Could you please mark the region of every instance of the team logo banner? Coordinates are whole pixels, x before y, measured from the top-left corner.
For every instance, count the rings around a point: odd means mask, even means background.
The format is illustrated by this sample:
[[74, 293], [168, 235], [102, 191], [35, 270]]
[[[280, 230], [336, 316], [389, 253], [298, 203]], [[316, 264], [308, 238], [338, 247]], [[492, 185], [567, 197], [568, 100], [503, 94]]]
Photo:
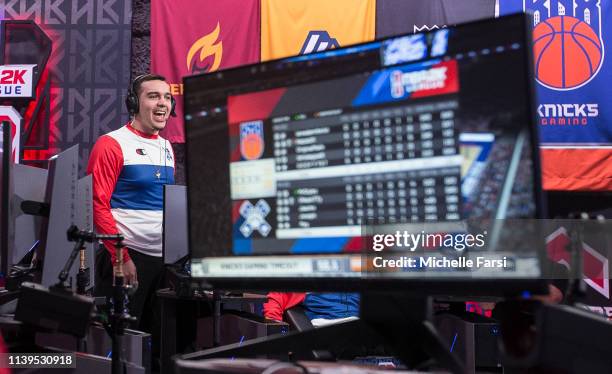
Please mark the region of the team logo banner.
[[171, 91], [177, 100], [176, 112], [178, 117], [170, 118], [163, 134], [170, 142], [184, 143], [182, 85], [182, 77], [187, 75], [207, 73], [242, 64], [258, 62], [260, 53], [259, 42], [260, 19], [259, 14], [260, 0], [186, 0], [179, 3], [172, 0], [156, 0], [151, 3], [151, 71], [165, 76], [171, 86]]
[[541, 139], [543, 178], [544, 188], [559, 190], [611, 190], [612, 184], [612, 108], [607, 102], [612, 94], [611, 79], [612, 68], [610, 58], [605, 52], [610, 46], [612, 31], [609, 25], [611, 8], [609, 0], [499, 0], [499, 15], [525, 11], [532, 12], [534, 68], [538, 98], [537, 113]]
[[316, 52], [362, 42], [374, 39], [376, 0], [337, 0], [333, 1], [319, 0], [261, 0], [261, 60], [263, 61], [295, 55]]

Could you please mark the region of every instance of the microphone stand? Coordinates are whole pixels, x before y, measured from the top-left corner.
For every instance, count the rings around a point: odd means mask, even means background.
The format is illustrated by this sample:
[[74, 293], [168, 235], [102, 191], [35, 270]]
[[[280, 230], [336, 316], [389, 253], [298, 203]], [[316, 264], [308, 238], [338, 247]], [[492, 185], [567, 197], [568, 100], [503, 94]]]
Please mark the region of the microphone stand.
[[[77, 277], [77, 289], [76, 293], [80, 295], [85, 295], [86, 291], [85, 290], [90, 281], [88, 272], [84, 269], [85, 255], [85, 249], [84, 244], [87, 238], [75, 238], [76, 243], [64, 267], [58, 276], [59, 280], [58, 284], [51, 288], [60, 292], [71, 293], [71, 285], [66, 282], [69, 275], [69, 272], [78, 254], [80, 253], [80, 268]], [[79, 338], [77, 341], [77, 351], [86, 351], [87, 344], [85, 338]], [[73, 240], [70, 235], [70, 228], [69, 230], [68, 239], [69, 241]]]
[[86, 295], [86, 289], [90, 284], [90, 275], [89, 268], [86, 267], [86, 258], [85, 247], [81, 246], [79, 253], [80, 259], [80, 264], [76, 279], [77, 279], [77, 293], [82, 295]]
[[76, 240], [77, 242], [74, 247], [66, 263], [60, 273], [58, 277], [59, 281], [53, 288], [58, 290], [69, 291], [72, 286], [67, 283], [67, 279], [69, 275], [69, 271], [75, 261], [76, 257], [84, 246], [85, 239], [80, 238]]
[[567, 287], [566, 298], [568, 305], [573, 305], [586, 294], [583, 272], [583, 237], [584, 231], [583, 222], [589, 218], [588, 214], [582, 213], [584, 214], [570, 214], [569, 218], [574, 221], [569, 224], [568, 235], [570, 240], [566, 248], [570, 254], [570, 259], [571, 263], [569, 279]]
[[112, 374], [122, 374], [124, 366], [121, 358], [122, 350], [123, 336], [126, 328], [130, 322], [135, 321], [135, 318], [129, 315], [127, 307], [127, 286], [124, 282], [123, 267], [123, 255], [122, 251], [123, 245], [121, 239], [115, 243], [117, 263], [117, 271], [115, 272], [113, 289], [112, 306], [110, 320], [111, 324], [112, 352]]
[[602, 215], [590, 215], [586, 212], [580, 213], [572, 213], [567, 216], [572, 221], [569, 226], [568, 233], [570, 240], [566, 248], [570, 254], [571, 265], [569, 278], [566, 295], [567, 305], [574, 305], [582, 298], [586, 295], [587, 289], [584, 280], [584, 268], [583, 249], [585, 233], [585, 226], [592, 230], [595, 225], [604, 225], [607, 219]]
[[[136, 320], [134, 317], [130, 316], [127, 307], [128, 302], [127, 295], [127, 286], [124, 281], [123, 268], [123, 254], [122, 250], [124, 237], [120, 234], [111, 235], [105, 234], [96, 234], [90, 231], [81, 231], [74, 225], [69, 228], [67, 233], [69, 241], [78, 241], [75, 246], [66, 265], [60, 274], [60, 284], [63, 289], [69, 288], [66, 284], [66, 280], [68, 276], [68, 272], [80, 250], [81, 254], [81, 263], [79, 274], [84, 273], [84, 241], [91, 242], [102, 240], [110, 240], [115, 242], [116, 255], [117, 259], [116, 265], [117, 267], [114, 278], [112, 300], [111, 299], [110, 323], [105, 323], [105, 328], [111, 337], [112, 341], [112, 374], [122, 374], [126, 371], [122, 357], [122, 338], [127, 327], [130, 323]], [[77, 277], [77, 286], [85, 287], [85, 281], [82, 275], [81, 282]]]

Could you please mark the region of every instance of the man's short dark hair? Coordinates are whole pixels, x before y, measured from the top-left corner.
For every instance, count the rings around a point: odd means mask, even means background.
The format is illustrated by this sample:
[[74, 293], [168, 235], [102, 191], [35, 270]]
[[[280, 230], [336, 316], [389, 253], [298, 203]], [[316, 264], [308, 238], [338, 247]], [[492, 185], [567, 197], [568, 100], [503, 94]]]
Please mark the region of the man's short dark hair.
[[[145, 74], [137, 77], [133, 80], [128, 90], [125, 100], [126, 107], [131, 116], [135, 116], [135, 115], [139, 110], [139, 95], [141, 92], [141, 87], [143, 82], [157, 80], [166, 82], [166, 78], [164, 76], [157, 74]], [[171, 116], [176, 117], [175, 109], [176, 103], [174, 97], [171, 97]]]
[[140, 91], [142, 83], [155, 80], [166, 81], [166, 79], [164, 76], [157, 74], [145, 74], [139, 76], [135, 78], [132, 84], [132, 91], [137, 97], [139, 96], [141, 92]]

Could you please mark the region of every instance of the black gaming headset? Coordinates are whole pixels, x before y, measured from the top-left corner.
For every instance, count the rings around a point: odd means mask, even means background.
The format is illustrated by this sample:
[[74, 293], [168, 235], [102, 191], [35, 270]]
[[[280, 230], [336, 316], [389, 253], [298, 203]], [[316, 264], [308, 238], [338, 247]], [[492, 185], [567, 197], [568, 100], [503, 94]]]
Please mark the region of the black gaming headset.
[[[126, 107], [130, 115], [134, 116], [135, 114], [139, 112], [139, 102], [138, 95], [136, 91], [136, 86], [145, 79], [155, 75], [149, 74], [144, 74], [136, 77], [128, 89], [127, 95], [125, 101]], [[175, 109], [176, 105], [176, 101], [174, 97], [175, 96], [171, 96], [171, 110], [170, 114], [172, 117], [176, 117]]]

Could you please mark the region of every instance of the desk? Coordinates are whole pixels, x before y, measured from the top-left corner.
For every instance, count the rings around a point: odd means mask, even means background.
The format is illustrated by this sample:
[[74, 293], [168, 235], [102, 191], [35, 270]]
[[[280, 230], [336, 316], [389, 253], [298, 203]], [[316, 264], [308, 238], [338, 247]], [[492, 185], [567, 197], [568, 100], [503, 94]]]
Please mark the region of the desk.
[[[228, 295], [222, 295], [218, 297], [218, 303], [214, 304], [213, 294], [209, 292], [197, 293], [190, 297], [178, 297], [174, 291], [169, 289], [161, 289], [156, 292], [160, 302], [161, 314], [160, 348], [161, 368], [161, 373], [169, 373], [173, 372], [172, 356], [185, 350], [196, 341], [197, 321], [198, 317], [219, 315], [222, 304], [230, 304], [248, 307], [257, 303], [264, 303], [267, 299], [265, 295], [246, 293], [240, 296]], [[221, 333], [217, 327], [217, 334]]]
[[[307, 361], [297, 361], [298, 366], [289, 362], [280, 362], [276, 360], [262, 359], [247, 359], [237, 358], [232, 360], [228, 359], [211, 359], [190, 361], [181, 359], [177, 360], [175, 372], [179, 374], [210, 374], [223, 372], [232, 373], [260, 374], [266, 371], [282, 373], [303, 373], [305, 368], [311, 373], [320, 373], [324, 371], [339, 373], [345, 373], [356, 372], [362, 374], [411, 374], [426, 373], [418, 371], [398, 370], [389, 371], [392, 366], [382, 366], [378, 367], [361, 365], [348, 362], [341, 363], [331, 362]], [[437, 371], [440, 373], [449, 373], [446, 371]], [[274, 366], [277, 370], [271, 370]]]

